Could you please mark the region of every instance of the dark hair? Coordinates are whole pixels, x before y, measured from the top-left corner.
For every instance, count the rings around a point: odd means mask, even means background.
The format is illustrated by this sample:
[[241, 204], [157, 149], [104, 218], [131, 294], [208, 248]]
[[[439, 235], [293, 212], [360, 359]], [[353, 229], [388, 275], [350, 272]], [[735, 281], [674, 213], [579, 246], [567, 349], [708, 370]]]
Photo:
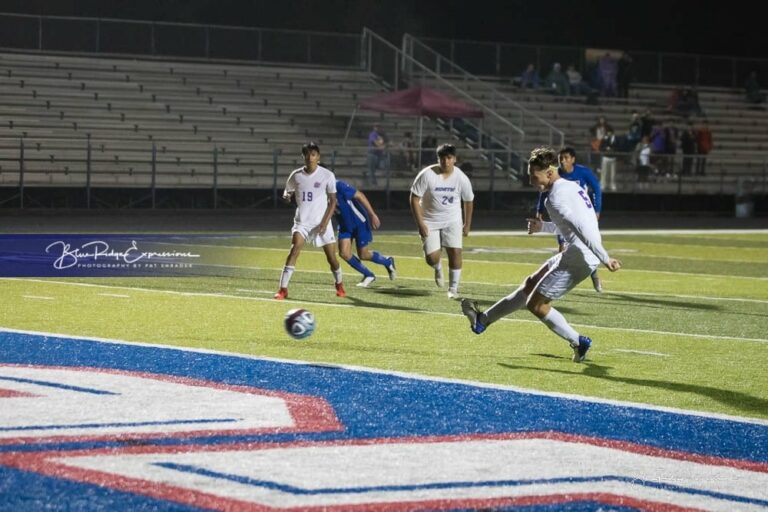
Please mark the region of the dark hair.
[[446, 143], [437, 147], [436, 151], [438, 158], [442, 158], [446, 156], [451, 155], [456, 156], [456, 147], [450, 144]]
[[571, 147], [565, 147], [559, 151], [558, 156], [559, 157], [561, 157], [567, 154], [568, 155], [575, 159], [576, 158], [576, 154], [575, 150]]
[[545, 170], [551, 167], [557, 167], [558, 163], [558, 153], [553, 148], [546, 146], [543, 146], [532, 149], [528, 163], [529, 165], [529, 170], [535, 168], [539, 170]]
[[306, 156], [309, 152], [313, 150], [319, 153], [320, 153], [320, 151], [319, 147], [316, 142], [312, 141], [310, 141], [302, 146], [302, 155]]

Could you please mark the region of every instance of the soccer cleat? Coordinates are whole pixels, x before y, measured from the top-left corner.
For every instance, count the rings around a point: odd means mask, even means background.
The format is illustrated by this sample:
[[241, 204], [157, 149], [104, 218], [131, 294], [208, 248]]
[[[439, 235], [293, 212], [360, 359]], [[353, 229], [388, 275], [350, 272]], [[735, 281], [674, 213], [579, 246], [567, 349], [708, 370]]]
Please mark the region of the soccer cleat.
[[346, 293], [344, 288], [343, 283], [336, 283], [335, 285], [336, 291], [336, 295], [339, 297], [346, 297]]
[[442, 268], [437, 268], [439, 269], [435, 269], [434, 276], [436, 285], [441, 288], [444, 286], [444, 280], [442, 270]]
[[288, 296], [288, 292], [287, 288], [280, 288], [273, 298], [277, 300], [283, 300], [287, 298]]
[[589, 337], [583, 336], [579, 336], [579, 344], [575, 346], [572, 346], [574, 353], [572, 361], [576, 362], [580, 362], [584, 361], [587, 353], [591, 347], [592, 341]]
[[600, 293], [603, 291], [602, 287], [602, 283], [600, 277], [596, 274], [598, 273], [593, 273], [591, 276], [593, 286], [596, 292]]
[[367, 288], [368, 286], [376, 280], [376, 277], [373, 275], [369, 275], [371, 276], [366, 276], [355, 286]]
[[395, 261], [393, 257], [389, 257], [389, 262], [386, 267], [389, 277], [390, 280], [394, 280], [396, 276], [396, 272]]
[[462, 313], [469, 319], [472, 332], [476, 334], [481, 334], [487, 328], [478, 320], [481, 313], [477, 308], [476, 303], [468, 299], [461, 299], [461, 305]]
[[455, 288], [449, 288], [447, 293], [447, 297], [450, 299], [455, 299], [459, 298], [459, 293], [457, 289]]

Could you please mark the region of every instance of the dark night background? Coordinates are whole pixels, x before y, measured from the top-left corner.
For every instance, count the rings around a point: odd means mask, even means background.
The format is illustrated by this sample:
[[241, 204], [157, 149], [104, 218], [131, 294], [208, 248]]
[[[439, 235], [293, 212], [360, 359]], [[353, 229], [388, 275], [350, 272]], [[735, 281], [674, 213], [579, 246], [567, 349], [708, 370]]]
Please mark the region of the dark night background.
[[365, 25], [398, 44], [404, 31], [420, 36], [547, 45], [565, 45], [623, 49], [631, 51], [655, 51], [753, 57], [768, 57], [764, 18], [756, 13], [758, 3], [737, 2], [666, 1], [652, 0], [632, 2], [627, 1], [475, 0], [468, 1], [446, 0], [250, 0], [154, 0], [4, 0], [0, 5], [0, 12], [169, 21], [358, 33]]

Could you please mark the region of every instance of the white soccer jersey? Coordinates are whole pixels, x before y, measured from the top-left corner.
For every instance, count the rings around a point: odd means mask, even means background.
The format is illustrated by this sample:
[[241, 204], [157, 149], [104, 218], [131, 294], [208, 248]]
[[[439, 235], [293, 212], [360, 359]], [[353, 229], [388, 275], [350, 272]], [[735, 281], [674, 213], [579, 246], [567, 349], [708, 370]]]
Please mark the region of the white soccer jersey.
[[431, 165], [421, 170], [416, 177], [411, 188], [411, 194], [420, 197], [420, 203], [422, 207], [424, 220], [430, 228], [440, 229], [456, 223], [462, 223], [461, 203], [472, 201], [474, 196], [470, 180], [458, 167], [454, 166], [453, 172], [448, 176], [439, 173], [439, 166]]
[[307, 173], [304, 166], [293, 171], [287, 180], [284, 194], [293, 192], [297, 206], [294, 220], [295, 224], [312, 228], [320, 224], [328, 206], [328, 194], [336, 194], [336, 181], [334, 173], [326, 168], [319, 166], [311, 173]]
[[544, 224], [544, 231], [560, 233], [569, 245], [568, 250], [577, 250], [582, 253], [585, 261], [590, 264], [607, 263], [609, 259], [609, 255], [603, 246], [595, 212], [588, 195], [577, 183], [563, 179], [557, 179], [553, 185], [545, 202], [546, 208], [552, 221]]

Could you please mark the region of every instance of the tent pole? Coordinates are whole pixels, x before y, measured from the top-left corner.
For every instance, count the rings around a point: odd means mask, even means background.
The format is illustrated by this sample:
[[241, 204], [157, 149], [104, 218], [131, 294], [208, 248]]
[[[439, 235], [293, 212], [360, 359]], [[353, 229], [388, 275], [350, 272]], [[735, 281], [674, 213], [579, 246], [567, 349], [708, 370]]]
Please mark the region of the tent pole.
[[357, 105], [353, 110], [353, 111], [350, 117], [345, 134], [345, 136], [343, 140], [342, 147], [345, 147], [346, 145], [351, 128], [353, 122], [358, 109]]
[[422, 167], [422, 159], [423, 129], [423, 116], [419, 115], [418, 126], [418, 131], [419, 135], [418, 140], [419, 140], [418, 149], [418, 167], [419, 171]]

